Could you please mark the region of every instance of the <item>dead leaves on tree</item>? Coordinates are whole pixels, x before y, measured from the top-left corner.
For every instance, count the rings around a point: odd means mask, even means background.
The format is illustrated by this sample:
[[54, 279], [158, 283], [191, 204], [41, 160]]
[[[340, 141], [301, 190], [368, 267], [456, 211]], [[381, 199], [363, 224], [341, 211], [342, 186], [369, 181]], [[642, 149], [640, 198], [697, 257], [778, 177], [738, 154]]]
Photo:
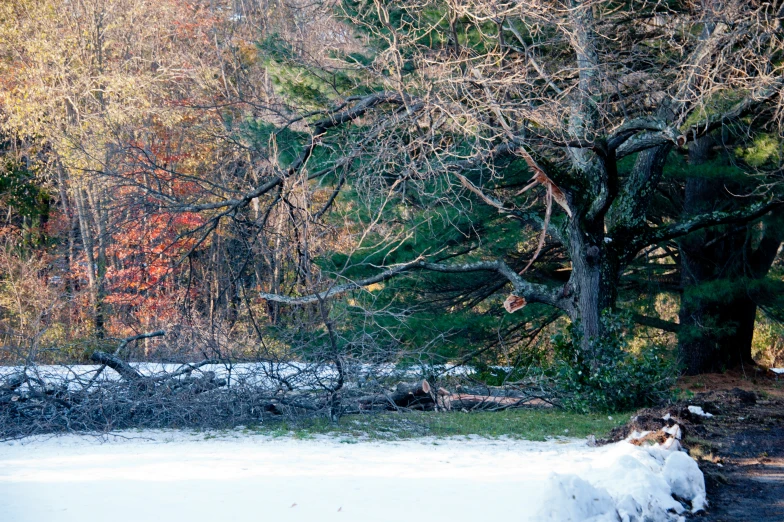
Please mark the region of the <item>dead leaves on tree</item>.
[[572, 212], [568, 205], [565, 195], [561, 189], [546, 175], [542, 169], [538, 167], [529, 155], [526, 160], [535, 172], [530, 183], [517, 193], [516, 196], [521, 195], [536, 185], [543, 185], [546, 189], [546, 194], [545, 198], [546, 206], [544, 222], [542, 228], [537, 247], [532, 257], [520, 273], [521, 274], [527, 271], [536, 259], [543, 248], [552, 213], [552, 205], [553, 201], [563, 208], [569, 217], [572, 218]]

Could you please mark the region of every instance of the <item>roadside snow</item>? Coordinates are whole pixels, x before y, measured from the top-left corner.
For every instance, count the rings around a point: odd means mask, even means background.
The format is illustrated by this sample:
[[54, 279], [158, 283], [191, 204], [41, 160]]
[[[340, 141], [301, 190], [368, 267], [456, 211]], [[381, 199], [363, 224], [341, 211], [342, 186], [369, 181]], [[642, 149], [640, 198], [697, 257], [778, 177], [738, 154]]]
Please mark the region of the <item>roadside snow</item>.
[[353, 521], [396, 522], [408, 518], [438, 521], [509, 520], [520, 521], [677, 521], [685, 510], [672, 494], [698, 510], [705, 505], [704, 479], [695, 462], [684, 453], [654, 447], [642, 448], [625, 442], [594, 448], [574, 439], [539, 442], [482, 439], [477, 437], [389, 442], [359, 441], [327, 437], [299, 440], [288, 437], [275, 438], [238, 432], [201, 434], [189, 432], [151, 431], [118, 433], [104, 440], [80, 436], [38, 437], [0, 444], [0, 519], [11, 522], [87, 522], [96, 521], [131, 522], [160, 520], [197, 522], [262, 521]]

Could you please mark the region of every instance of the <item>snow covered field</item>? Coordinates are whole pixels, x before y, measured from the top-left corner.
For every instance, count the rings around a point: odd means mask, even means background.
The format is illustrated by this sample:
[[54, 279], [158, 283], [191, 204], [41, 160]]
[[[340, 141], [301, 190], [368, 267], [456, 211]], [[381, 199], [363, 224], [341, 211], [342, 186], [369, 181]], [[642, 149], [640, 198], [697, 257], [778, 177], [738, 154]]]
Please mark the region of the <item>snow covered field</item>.
[[[278, 378], [284, 378], [293, 385], [303, 387], [312, 387], [314, 380], [324, 380], [335, 379], [338, 375], [334, 365], [328, 363], [312, 364], [293, 361], [287, 362], [259, 363], [207, 364], [195, 367], [193, 375], [202, 375], [206, 372], [213, 372], [218, 379], [226, 379], [228, 387], [242, 385], [277, 387], [279, 383]], [[9, 376], [23, 371], [38, 382], [64, 386], [73, 391], [82, 389], [100, 372], [96, 378], [97, 382], [115, 382], [121, 380], [121, 376], [114, 371], [104, 370], [100, 364], [74, 364], [72, 365], [36, 365], [28, 367], [18, 366], [0, 366], [0, 380]], [[371, 376], [375, 379], [385, 378], [396, 379], [415, 379], [423, 375], [424, 369], [419, 367], [399, 368], [392, 364], [350, 365], [345, 369], [350, 376], [346, 386], [355, 386], [353, 379]], [[158, 377], [187, 369], [198, 362], [186, 364], [141, 362], [129, 362], [130, 366], [135, 369], [144, 377]], [[474, 369], [463, 365], [457, 366], [429, 367], [439, 375], [463, 376], [474, 373]], [[503, 370], [508, 368], [499, 366], [490, 366], [496, 369]], [[25, 384], [21, 389], [25, 389], [29, 386]]]
[[492, 520], [527, 521], [677, 521], [686, 510], [671, 495], [675, 494], [700, 509], [704, 501], [704, 480], [695, 462], [684, 453], [655, 448], [641, 448], [624, 442], [590, 449], [582, 439], [535, 442], [473, 438], [434, 439], [388, 442], [362, 441], [325, 437], [302, 440], [234, 432], [215, 434], [152, 431], [122, 433], [105, 441], [81, 436], [43, 437], [0, 443], [0, 519], [4, 522], [90, 522], [95, 521], [130, 522], [331, 521], [398, 522], [409, 519], [453, 522]]

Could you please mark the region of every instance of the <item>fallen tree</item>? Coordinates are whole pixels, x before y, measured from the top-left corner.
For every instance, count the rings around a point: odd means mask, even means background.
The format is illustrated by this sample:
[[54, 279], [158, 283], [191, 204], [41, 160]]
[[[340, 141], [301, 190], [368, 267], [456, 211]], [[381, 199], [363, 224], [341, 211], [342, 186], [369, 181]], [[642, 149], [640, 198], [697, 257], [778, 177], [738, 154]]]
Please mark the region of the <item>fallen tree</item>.
[[[542, 383], [534, 381], [499, 387], [482, 385], [463, 377], [451, 377], [442, 383], [421, 378], [409, 381], [413, 376], [390, 365], [369, 366], [355, 362], [338, 365], [324, 358], [311, 361], [240, 360], [227, 358], [209, 358], [196, 362], [184, 362], [172, 366], [155, 363], [129, 362], [126, 350], [136, 340], [164, 336], [162, 331], [121, 339], [113, 352], [96, 351], [89, 357], [96, 365], [54, 366], [20, 366], [0, 377], [0, 440], [36, 434], [69, 431], [105, 431], [133, 428], [229, 428], [239, 425], [251, 425], [275, 418], [297, 419], [323, 415], [337, 421], [342, 415], [391, 411], [491, 411], [552, 404], [553, 398], [543, 391]], [[439, 385], [450, 386], [447, 382], [456, 384], [453, 391]]]
[[543, 395], [513, 390], [508, 387], [485, 387], [486, 393], [467, 393], [463, 391], [451, 392], [444, 388], [434, 389], [427, 380], [410, 383], [400, 382], [391, 392], [362, 397], [358, 400], [359, 410], [364, 411], [377, 409], [396, 410], [407, 409], [429, 411], [446, 411], [457, 410], [472, 411], [476, 410], [495, 411], [518, 407], [531, 406], [552, 406], [551, 399]]
[[214, 370], [202, 370], [203, 363], [184, 365], [176, 371], [148, 377], [126, 362], [104, 353], [93, 358], [116, 372], [119, 380], [110, 376], [97, 380], [73, 372], [60, 379], [35, 377], [39, 368], [26, 368], [24, 372], [11, 374], [0, 381], [0, 440], [44, 433], [71, 431], [104, 431], [133, 428], [229, 428], [239, 425], [250, 425], [274, 418], [298, 418], [334, 415], [363, 414], [386, 411], [492, 411], [549, 404], [552, 399], [539, 394], [495, 389], [484, 395], [456, 392], [434, 387], [426, 380], [399, 382], [390, 388], [377, 385], [371, 393], [350, 383], [337, 395], [325, 389], [272, 387], [266, 382], [254, 383], [228, 379]]

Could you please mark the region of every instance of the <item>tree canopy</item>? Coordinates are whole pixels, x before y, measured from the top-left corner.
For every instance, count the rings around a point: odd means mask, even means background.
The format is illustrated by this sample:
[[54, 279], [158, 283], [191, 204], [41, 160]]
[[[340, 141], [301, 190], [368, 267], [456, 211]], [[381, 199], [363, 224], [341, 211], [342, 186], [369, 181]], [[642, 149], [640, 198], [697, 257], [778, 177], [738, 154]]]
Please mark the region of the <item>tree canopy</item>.
[[[59, 324], [54, 340], [76, 333], [93, 339], [186, 324], [208, 331], [211, 349], [227, 344], [262, 345], [266, 356], [295, 347], [339, 363], [342, 352], [416, 361], [426, 350], [432, 360], [480, 364], [563, 357], [579, 371], [597, 376], [654, 331], [676, 333], [685, 370], [696, 373], [750, 360], [757, 306], [774, 325], [782, 316], [776, 290], [781, 282], [781, 188], [784, 49], [781, 1], [476, 1], [426, 0], [405, 4], [383, 1], [146, 3], [127, 0], [65, 2], [15, 0], [0, 7], [0, 117], [5, 165], [0, 186], [8, 212], [6, 248], [23, 256], [46, 248], [48, 267], [40, 269], [41, 282], [63, 297], [55, 313], [46, 308], [4, 307], [8, 328], [38, 342], [41, 333], [30, 324]], [[21, 227], [37, 226], [36, 242], [19, 243]], [[571, 325], [571, 341], [541, 340]]]

